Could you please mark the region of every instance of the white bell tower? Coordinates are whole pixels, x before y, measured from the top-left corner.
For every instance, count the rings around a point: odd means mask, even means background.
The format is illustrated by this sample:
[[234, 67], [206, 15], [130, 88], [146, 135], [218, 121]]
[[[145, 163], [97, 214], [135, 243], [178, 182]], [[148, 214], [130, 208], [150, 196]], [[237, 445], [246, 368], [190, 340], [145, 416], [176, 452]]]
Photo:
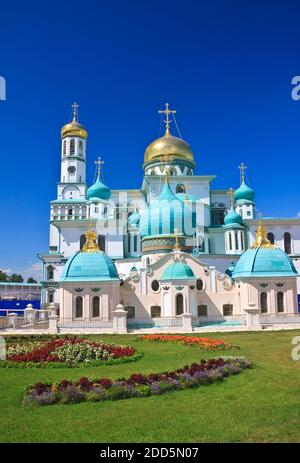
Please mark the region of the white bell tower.
[[62, 142], [61, 153], [61, 183], [86, 183], [86, 148], [87, 132], [84, 126], [78, 123], [78, 104], [74, 103], [72, 106], [73, 110], [73, 120], [62, 128], [61, 133]]

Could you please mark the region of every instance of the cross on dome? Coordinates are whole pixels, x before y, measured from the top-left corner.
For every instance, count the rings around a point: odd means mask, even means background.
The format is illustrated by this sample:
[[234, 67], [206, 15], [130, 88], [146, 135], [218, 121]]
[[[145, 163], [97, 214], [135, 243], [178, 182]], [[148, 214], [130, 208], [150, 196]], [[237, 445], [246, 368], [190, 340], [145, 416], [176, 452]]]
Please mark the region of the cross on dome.
[[99, 156], [96, 161], [93, 162], [97, 165], [97, 174], [100, 178], [101, 170], [101, 165], [105, 163], [104, 162]]
[[72, 105], [73, 117], [73, 122], [77, 122], [78, 120], [78, 110], [79, 106], [75, 101]]
[[244, 163], [243, 161], [238, 167], [240, 171], [240, 177], [241, 183], [244, 183], [245, 177], [245, 171], [247, 168], [247, 167]]
[[231, 208], [233, 208], [234, 202], [234, 191], [232, 187], [227, 191], [228, 198], [229, 196], [230, 204]]
[[159, 110], [158, 113], [161, 114], [165, 114], [166, 116], [166, 120], [163, 121], [166, 123], [166, 134], [169, 134], [169, 129], [171, 121], [169, 118], [169, 115], [172, 114], [176, 114], [176, 110], [170, 110], [169, 107], [169, 103], [165, 103], [165, 109], [163, 110]]

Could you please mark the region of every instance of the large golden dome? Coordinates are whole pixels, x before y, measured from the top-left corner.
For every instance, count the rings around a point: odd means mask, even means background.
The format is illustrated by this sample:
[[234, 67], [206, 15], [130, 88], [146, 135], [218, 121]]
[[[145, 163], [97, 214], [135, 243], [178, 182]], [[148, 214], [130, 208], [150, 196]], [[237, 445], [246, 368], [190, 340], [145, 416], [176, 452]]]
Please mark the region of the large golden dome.
[[69, 136], [76, 136], [85, 139], [87, 138], [88, 134], [84, 126], [83, 125], [78, 123], [78, 107], [79, 107], [76, 102], [72, 105], [73, 111], [73, 118], [72, 122], [69, 123], [62, 127], [61, 132], [61, 137], [63, 138]]
[[183, 140], [177, 137], [172, 136], [168, 128], [167, 129], [165, 135], [152, 142], [147, 148], [145, 152], [144, 159], [144, 164], [154, 161], [167, 161], [170, 159], [182, 159], [190, 161], [194, 166], [194, 158], [193, 153], [189, 144]]

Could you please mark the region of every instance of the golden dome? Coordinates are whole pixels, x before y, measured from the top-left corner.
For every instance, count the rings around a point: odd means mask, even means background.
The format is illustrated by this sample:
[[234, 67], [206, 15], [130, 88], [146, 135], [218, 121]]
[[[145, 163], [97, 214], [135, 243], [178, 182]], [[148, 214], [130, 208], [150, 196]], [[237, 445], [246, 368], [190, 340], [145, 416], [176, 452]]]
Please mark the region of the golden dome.
[[194, 158], [193, 153], [189, 144], [183, 140], [177, 137], [172, 136], [168, 128], [164, 136], [152, 142], [147, 148], [145, 152], [144, 159], [144, 164], [154, 161], [166, 161], [170, 158], [175, 159], [182, 159], [190, 161], [194, 166]]
[[73, 112], [73, 118], [72, 122], [69, 123], [62, 127], [61, 132], [61, 137], [63, 138], [69, 136], [76, 136], [85, 139], [87, 138], [88, 134], [85, 128], [82, 124], [79, 124], [77, 119], [78, 117], [78, 107], [77, 103], [72, 104]]

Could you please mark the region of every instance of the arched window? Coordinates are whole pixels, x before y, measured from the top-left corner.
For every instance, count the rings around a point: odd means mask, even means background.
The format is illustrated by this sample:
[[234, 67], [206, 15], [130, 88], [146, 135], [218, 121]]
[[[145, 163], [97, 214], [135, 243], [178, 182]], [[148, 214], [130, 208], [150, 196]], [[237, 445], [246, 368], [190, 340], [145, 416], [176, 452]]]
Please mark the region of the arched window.
[[85, 234], [82, 234], [80, 237], [80, 250], [82, 249], [86, 241], [86, 237]]
[[223, 315], [225, 316], [229, 316], [233, 315], [233, 305], [231, 304], [227, 304], [223, 305]]
[[95, 296], [93, 297], [92, 306], [92, 317], [99, 317], [100, 315], [100, 298], [99, 296]]
[[50, 265], [50, 266], [47, 267], [47, 280], [52, 280], [54, 277], [54, 267]]
[[68, 210], [68, 215], [70, 218], [73, 214], [73, 209], [71, 208], [69, 209]]
[[176, 193], [185, 193], [186, 191], [186, 189], [184, 185], [182, 184], [178, 184], [176, 187]]
[[126, 312], [127, 310], [127, 317], [128, 319], [132, 319], [135, 318], [135, 307], [133, 306], [126, 306], [125, 309]]
[[260, 303], [261, 313], [267, 313], [268, 311], [268, 303], [267, 294], [266, 292], [262, 292], [260, 295]]
[[207, 307], [208, 306], [204, 305], [201, 304], [197, 306], [197, 313], [198, 317], [207, 316]]
[[270, 244], [274, 244], [275, 240], [274, 234], [271, 232], [270, 231], [267, 235], [267, 239], [272, 243]]
[[105, 251], [105, 235], [98, 235], [98, 245], [101, 251], [102, 250], [104, 253]]
[[196, 287], [198, 291], [199, 291], [203, 290], [204, 284], [202, 279], [197, 279], [196, 283]]
[[134, 252], [138, 252], [137, 251], [138, 238], [137, 235], [134, 235]]
[[70, 144], [70, 155], [74, 155], [75, 153], [75, 139], [71, 139]]
[[54, 301], [54, 294], [52, 293], [50, 294], [49, 295], [49, 303], [53, 303]]
[[284, 249], [287, 254], [291, 254], [292, 253], [291, 244], [291, 234], [287, 232], [285, 232], [284, 235]]
[[79, 142], [79, 154], [82, 155], [83, 151], [83, 143], [81, 139]]
[[151, 309], [151, 318], [157, 318], [161, 317], [161, 307], [157, 305], [158, 306], [152, 306]]
[[176, 315], [182, 315], [184, 310], [184, 307], [183, 296], [181, 293], [176, 296]]
[[66, 156], [66, 142], [67, 144], [66, 140], [64, 140], [63, 145], [63, 156]]
[[232, 250], [232, 236], [230, 232], [229, 233], [229, 250]]
[[279, 313], [284, 312], [284, 296], [283, 292], [278, 292], [277, 295], [277, 312]]
[[82, 296], [78, 296], [76, 297], [75, 306], [75, 318], [82, 318], [83, 316], [83, 300]]

